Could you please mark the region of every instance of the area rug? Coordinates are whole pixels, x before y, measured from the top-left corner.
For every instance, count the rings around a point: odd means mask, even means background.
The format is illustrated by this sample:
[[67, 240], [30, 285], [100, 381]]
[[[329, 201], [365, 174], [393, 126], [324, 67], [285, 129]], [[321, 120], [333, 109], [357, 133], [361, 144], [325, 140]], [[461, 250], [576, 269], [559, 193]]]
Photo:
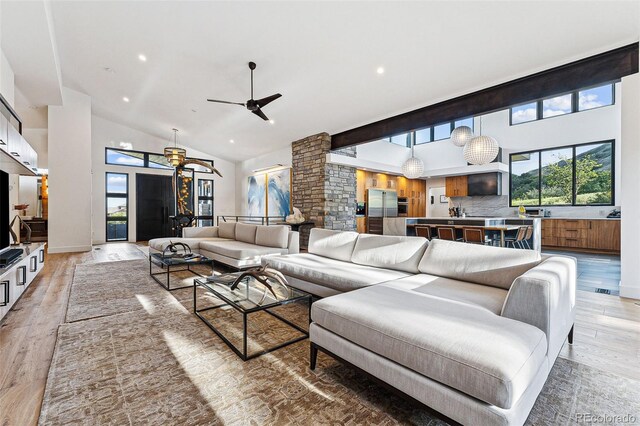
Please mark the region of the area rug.
[[[137, 286], [129, 297], [138, 301], [135, 295], [144, 294], [154, 302], [136, 307], [135, 302], [125, 303], [130, 309], [61, 325], [46, 388], [40, 418], [41, 425], [82, 424], [274, 424], [388, 425], [393, 424], [446, 425], [423, 407], [407, 401], [380, 387], [361, 374], [321, 354], [316, 371], [308, 369], [308, 341], [303, 341], [247, 362], [242, 361], [199, 319], [192, 314], [193, 293], [182, 289], [177, 296], [181, 303], [171, 303], [161, 296], [170, 294], [154, 282], [143, 280], [134, 261], [106, 264], [99, 274], [87, 272], [96, 293], [107, 292], [121, 279], [136, 278]], [[564, 359], [559, 358], [526, 424], [533, 425], [575, 424], [577, 413], [608, 415], [624, 413], [640, 413], [640, 383]], [[250, 320], [251, 350], [257, 350], [297, 333], [265, 314]], [[222, 308], [211, 311], [211, 320], [229, 336], [240, 337], [240, 323], [232, 310]], [[306, 306], [292, 304], [283, 315], [297, 316], [300, 322], [306, 321]], [[85, 301], [83, 312], [99, 312]], [[202, 294], [198, 294], [199, 302], [216, 303]], [[87, 279], [80, 273], [79, 280]]]

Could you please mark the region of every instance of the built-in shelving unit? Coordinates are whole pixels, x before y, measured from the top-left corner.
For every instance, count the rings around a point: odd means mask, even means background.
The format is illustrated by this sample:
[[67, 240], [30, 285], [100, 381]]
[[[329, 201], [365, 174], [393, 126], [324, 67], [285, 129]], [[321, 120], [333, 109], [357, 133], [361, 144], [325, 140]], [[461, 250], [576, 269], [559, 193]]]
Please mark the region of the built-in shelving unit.
[[0, 269], [0, 321], [4, 318], [44, 266], [45, 260], [45, 247], [46, 243], [34, 243], [26, 245], [24, 244], [11, 248], [20, 248], [24, 250], [22, 256], [6, 267]]

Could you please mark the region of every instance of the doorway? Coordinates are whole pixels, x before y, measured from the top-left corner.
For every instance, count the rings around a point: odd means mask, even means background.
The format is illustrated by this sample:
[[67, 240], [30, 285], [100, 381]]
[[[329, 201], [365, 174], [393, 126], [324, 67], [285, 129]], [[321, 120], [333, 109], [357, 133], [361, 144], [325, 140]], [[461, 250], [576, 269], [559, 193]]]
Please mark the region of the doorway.
[[136, 241], [148, 241], [155, 238], [168, 237], [172, 236], [172, 226], [170, 216], [175, 215], [175, 201], [172, 183], [172, 176], [143, 174], [136, 174]]

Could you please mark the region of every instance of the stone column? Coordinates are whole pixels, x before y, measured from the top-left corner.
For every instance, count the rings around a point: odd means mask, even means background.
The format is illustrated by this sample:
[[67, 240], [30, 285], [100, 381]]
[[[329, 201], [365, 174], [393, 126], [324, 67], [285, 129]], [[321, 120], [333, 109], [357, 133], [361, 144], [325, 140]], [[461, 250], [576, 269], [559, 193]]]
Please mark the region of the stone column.
[[[326, 164], [326, 154], [330, 153], [331, 137], [326, 133], [321, 133], [316, 135], [310, 136], [292, 143], [292, 200], [293, 206], [299, 208], [304, 216], [309, 220], [315, 222], [315, 226], [328, 229], [355, 230], [356, 226], [355, 214], [356, 206], [356, 172], [355, 168], [330, 164]], [[301, 230], [300, 241], [301, 247], [306, 247], [308, 242], [308, 230]], [[351, 156], [355, 156], [355, 147], [339, 152]]]

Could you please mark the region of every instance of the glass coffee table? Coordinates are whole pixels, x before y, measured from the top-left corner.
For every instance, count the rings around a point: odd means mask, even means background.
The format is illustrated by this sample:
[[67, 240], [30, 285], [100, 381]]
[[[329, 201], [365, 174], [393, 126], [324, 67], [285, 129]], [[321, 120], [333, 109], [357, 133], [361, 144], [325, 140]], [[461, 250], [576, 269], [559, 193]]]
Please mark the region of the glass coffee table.
[[[294, 303], [305, 303], [309, 305], [306, 311], [308, 325], [310, 319], [310, 314], [312, 299], [312, 295], [289, 286], [284, 286], [273, 280], [269, 279], [268, 283], [272, 285], [273, 293], [253, 277], [246, 277], [239, 283], [237, 287], [232, 289], [234, 278], [238, 278], [241, 272], [195, 279], [194, 284], [194, 313], [212, 330], [244, 361], [254, 358], [308, 338], [309, 334], [308, 330], [276, 313], [272, 309]], [[250, 354], [248, 352], [248, 335], [247, 328], [249, 315], [261, 312], [267, 313], [279, 321], [296, 330], [300, 335], [265, 349], [260, 345], [260, 349]], [[225, 336], [223, 330], [213, 325], [202, 313], [206, 311], [230, 307], [242, 315], [242, 348], [238, 348], [230, 339]], [[199, 286], [207, 292], [224, 302], [224, 304], [199, 308], [198, 304], [197, 290]]]
[[[149, 272], [151, 277], [159, 284], [167, 290], [171, 291], [185, 288], [189, 288], [194, 285], [190, 285], [171, 288], [171, 274], [177, 272], [186, 271], [192, 274], [201, 277], [205, 276], [191, 269], [194, 265], [210, 265], [212, 272], [213, 270], [213, 260], [203, 256], [187, 259], [180, 257], [164, 257], [161, 252], [151, 252], [149, 255]], [[161, 271], [157, 272], [153, 272], [153, 266], [161, 267]], [[160, 276], [166, 276], [166, 282], [164, 282], [157, 277]]]

